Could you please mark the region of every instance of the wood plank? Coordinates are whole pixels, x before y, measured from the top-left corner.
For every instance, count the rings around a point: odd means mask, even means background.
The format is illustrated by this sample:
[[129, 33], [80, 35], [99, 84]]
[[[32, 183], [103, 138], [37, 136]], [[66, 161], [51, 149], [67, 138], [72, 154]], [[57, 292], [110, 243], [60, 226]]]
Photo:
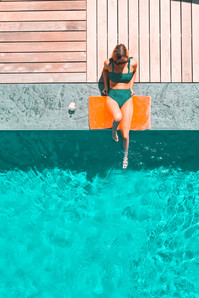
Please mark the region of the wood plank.
[[4, 33], [0, 33], [0, 42], [14, 42], [33, 41], [86, 41], [86, 32], [76, 32], [73, 31], [69, 32], [37, 32], [37, 34], [34, 33], [36, 32], [20, 32]]
[[172, 82], [181, 82], [181, 70], [182, 72], [181, 65], [181, 23], [180, 6], [180, 2], [175, 1], [171, 1], [171, 78]]
[[[20, 2], [25, 2], [23, 3], [28, 2], [38, 2], [38, 1], [38, 0], [25, 0], [20, 0]], [[1, 0], [1, 2], [19, 2], [19, 0]], [[49, 1], [57, 1], [55, 2], [64, 1], [62, 0], [48, 0]], [[70, 1], [74, 1], [72, 2], [76, 1], [80, 1], [78, 0], [68, 0]], [[40, 2], [45, 2], [46, 0], [40, 0], [39, 1], [42, 1]], [[87, 1], [85, 0], [81, 0], [85, 2]]]
[[117, 1], [113, 0], [108, 0], [108, 57], [111, 57], [112, 53], [114, 49], [117, 44], [117, 7]]
[[21, 74], [17, 73], [19, 74], [0, 74], [0, 83], [27, 83], [55, 83], [60, 82], [58, 83], [64, 82], [86, 82], [86, 73], [49, 73], [51, 74], [45, 73]]
[[182, 82], [192, 82], [192, 59], [191, 40], [191, 3], [186, 2], [182, 2], [181, 4], [182, 12]]
[[38, 53], [37, 52], [33, 53], [0, 53], [0, 63], [11, 62], [60, 62], [79, 61], [86, 61], [86, 52], [48, 52], [48, 54], [45, 53], [47, 52], [42, 53]]
[[0, 73], [23, 73], [40, 72], [44, 73], [53, 72], [53, 73], [60, 72], [60, 73], [65, 72], [63, 73], [70, 72], [86, 72], [86, 64], [85, 62], [81, 63], [77, 62], [79, 63], [12, 63], [0, 64]]
[[135, 82], [139, 82], [140, 78], [140, 68], [139, 61], [140, 59], [138, 45], [138, 40], [139, 36], [138, 31], [138, 13], [139, 9], [138, 4], [138, 0], [129, 0], [129, 50], [130, 56], [133, 56], [137, 62], [138, 64], [136, 77]]
[[22, 1], [16, 2], [0, 2], [0, 11], [31, 11], [44, 10], [48, 11], [53, 10], [85, 10], [86, 8], [86, 2], [84, 1], [25, 1], [27, 2]]
[[160, 2], [161, 16], [160, 14], [161, 30], [161, 82], [170, 82], [171, 80], [171, 73], [170, 75], [171, 70], [170, 63], [171, 59], [170, 54], [170, 1], [166, 0], [161, 0]]
[[2, 43], [0, 49], [1, 52], [40, 52], [45, 51], [49, 52], [56, 51], [86, 51], [86, 42], [31, 42], [26, 42], [16, 43], [12, 42], [14, 43]]
[[97, 9], [98, 13], [98, 21], [97, 19], [98, 27], [98, 40], [97, 47], [98, 67], [98, 75], [97, 80], [103, 81], [102, 71], [103, 71], [104, 64], [104, 60], [108, 58], [107, 39], [107, 2], [103, 0], [98, 0], [98, 5]]
[[199, 32], [199, 0], [194, 0], [196, 1], [192, 2], [192, 29], [193, 47], [193, 59], [192, 63], [193, 69], [193, 82], [199, 82], [199, 38], [198, 40]]
[[128, 49], [129, 49], [128, 38], [128, 5], [127, 0], [119, 0], [118, 3], [118, 41], [119, 45], [120, 43], [124, 44], [127, 48]]
[[34, 22], [24, 22], [18, 21], [20, 22], [0, 22], [0, 31], [49, 31], [66, 31], [86, 30], [86, 21], [56, 21]]
[[140, 24], [140, 82], [149, 82], [149, 4], [148, 0], [140, 0], [139, 3]]
[[10, 12], [4, 13], [6, 12], [0, 12], [0, 21], [41, 21], [48, 20], [46, 21], [52, 20], [50, 21], [57, 20], [57, 21], [64, 20], [86, 20], [86, 11], [38, 11], [40, 12], [35, 11], [33, 12]]
[[97, 58], [96, 39], [97, 41], [96, 34], [96, 0], [87, 0], [87, 82], [96, 82], [97, 78]]
[[160, 45], [159, 26], [159, 0], [152, 0], [154, 1], [150, 1], [150, 81], [153, 82], [160, 82]]

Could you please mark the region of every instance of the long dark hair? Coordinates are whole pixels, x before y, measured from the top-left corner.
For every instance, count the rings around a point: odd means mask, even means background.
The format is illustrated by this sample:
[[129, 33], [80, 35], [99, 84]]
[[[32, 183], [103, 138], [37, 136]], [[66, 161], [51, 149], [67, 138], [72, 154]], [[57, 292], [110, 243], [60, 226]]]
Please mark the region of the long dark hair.
[[[127, 62], [129, 57], [129, 54], [127, 49], [125, 45], [123, 44], [118, 44], [120, 45], [116, 45], [114, 49], [111, 57], [112, 61], [116, 63], [116, 64], [123, 64]], [[122, 60], [122, 62], [118, 63], [117, 62], [117, 60]]]

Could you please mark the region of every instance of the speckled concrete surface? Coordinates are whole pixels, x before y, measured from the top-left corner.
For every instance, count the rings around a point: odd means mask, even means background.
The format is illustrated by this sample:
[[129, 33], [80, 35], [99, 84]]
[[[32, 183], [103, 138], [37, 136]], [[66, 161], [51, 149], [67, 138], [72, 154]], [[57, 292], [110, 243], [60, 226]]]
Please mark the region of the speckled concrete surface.
[[[88, 115], [88, 102], [89, 96], [98, 96], [102, 95], [101, 90], [104, 88], [102, 83], [67, 83], [63, 84], [0, 84], [0, 129], [3, 130], [89, 130]], [[151, 96], [151, 129], [192, 130], [199, 130], [199, 83], [134, 83], [134, 95], [142, 95]], [[71, 101], [76, 102], [77, 108], [74, 114], [68, 114], [68, 107]]]

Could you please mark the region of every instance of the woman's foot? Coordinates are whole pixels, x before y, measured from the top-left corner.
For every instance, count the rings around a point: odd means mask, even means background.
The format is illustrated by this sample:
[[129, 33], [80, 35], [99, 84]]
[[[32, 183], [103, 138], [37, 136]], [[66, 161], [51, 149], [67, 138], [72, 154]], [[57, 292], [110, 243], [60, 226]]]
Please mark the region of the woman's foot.
[[119, 141], [117, 133], [117, 130], [113, 130], [112, 128], [112, 137], [117, 143]]
[[126, 169], [128, 166], [128, 152], [125, 152], [125, 154], [123, 160], [123, 169]]

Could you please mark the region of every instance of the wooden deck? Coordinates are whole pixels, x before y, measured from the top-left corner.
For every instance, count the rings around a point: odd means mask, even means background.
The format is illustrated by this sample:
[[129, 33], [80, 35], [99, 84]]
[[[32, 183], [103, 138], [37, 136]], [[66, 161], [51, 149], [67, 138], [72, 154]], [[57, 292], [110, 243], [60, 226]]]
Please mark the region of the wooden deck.
[[199, 82], [199, 0], [187, 1], [177, 0], [109, 0], [57, 1], [47, 1], [41, 0], [37, 1], [25, 0], [21, 1], [11, 0], [1, 0], [0, 5], [0, 83], [30, 83], [65, 82], [95, 82], [102, 81], [102, 72], [104, 60], [110, 57], [116, 44], [124, 43], [138, 63], [136, 82]]
[[87, 82], [95, 82], [100, 79], [102, 72], [104, 59], [111, 56], [112, 51], [116, 44], [124, 43], [129, 50], [131, 55], [138, 61], [138, 69], [136, 82], [199, 82], [199, 14], [199, 0], [190, 1], [166, 0], [107, 0], [87, 0], [87, 31], [89, 32], [87, 40]]
[[0, 83], [32, 83], [55, 82], [86, 82], [86, 0], [82, 1], [0, 1]]

